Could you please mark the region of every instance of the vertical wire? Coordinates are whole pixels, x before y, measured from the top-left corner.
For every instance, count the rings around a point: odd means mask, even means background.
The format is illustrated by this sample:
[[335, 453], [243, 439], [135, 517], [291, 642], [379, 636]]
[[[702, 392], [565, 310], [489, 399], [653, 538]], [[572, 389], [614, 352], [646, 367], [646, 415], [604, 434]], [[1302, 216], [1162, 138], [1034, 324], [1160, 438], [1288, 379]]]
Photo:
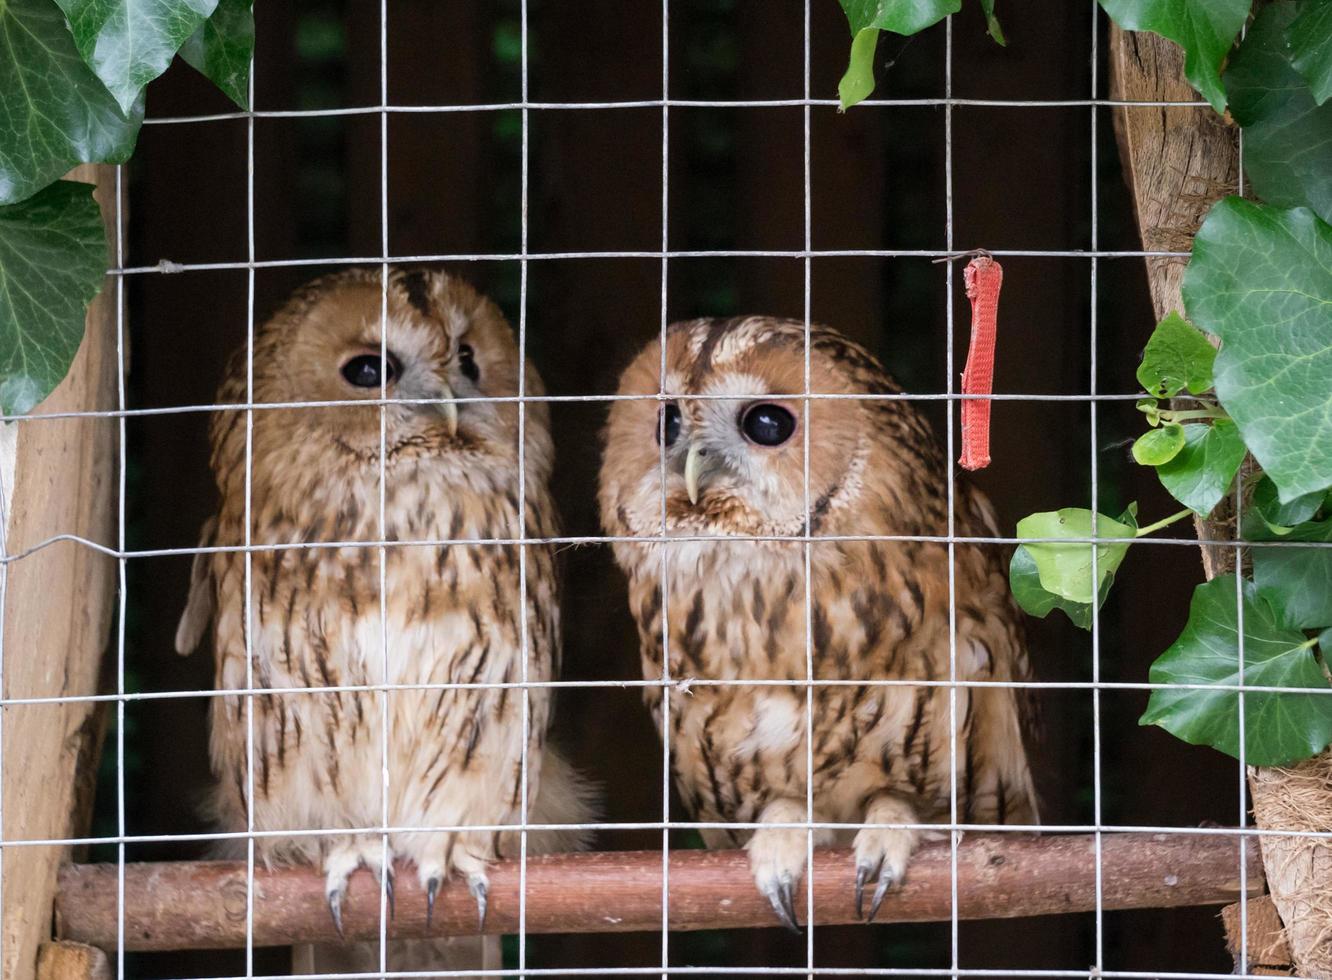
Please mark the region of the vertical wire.
[[[247, 148], [246, 197], [247, 241], [246, 384], [244, 478], [244, 603], [243, 614], [246, 685], [247, 692], [254, 691], [253, 664], [252, 554], [252, 499], [254, 396], [253, 387], [254, 369], [255, 299], [256, 271], [254, 201], [255, 173], [255, 60], [252, 52], [250, 61], [249, 98], [246, 113]], [[254, 728], [253, 693], [245, 693], [244, 700], [246, 723], [246, 821], [247, 825], [245, 963], [247, 978], [254, 976], [254, 903], [255, 881]]]
[[[1090, 127], [1090, 168], [1091, 256], [1089, 260], [1089, 384], [1089, 420], [1091, 538], [1098, 537], [1099, 506], [1098, 405], [1096, 399], [1098, 376], [1098, 259], [1095, 253], [1099, 245], [1098, 151], [1097, 144], [1098, 123], [1096, 101], [1099, 90], [1099, 14], [1096, 0], [1091, 0], [1090, 82], [1091, 86]], [[1095, 915], [1095, 966], [1098, 971], [1104, 970], [1104, 944], [1102, 798], [1102, 763], [1100, 677], [1100, 626], [1099, 611], [1098, 544], [1090, 546], [1092, 621], [1093, 774]]]
[[810, 469], [812, 297], [812, 223], [811, 117], [810, 94], [811, 52], [811, 21], [810, 0], [804, 1], [803, 16], [803, 247], [805, 254], [803, 258], [803, 407], [802, 481], [804, 524], [803, 558], [804, 562], [805, 667], [806, 671], [805, 701], [806, 743], [805, 759], [806, 771], [806, 946], [807, 974], [812, 980], [814, 973], [814, 841], [813, 686], [814, 676], [812, 622], [812, 512], [810, 498]]
[[[1235, 547], [1234, 552], [1236, 585], [1238, 685], [1245, 684], [1244, 616], [1242, 564], [1243, 548], [1239, 519], [1235, 523]], [[1247, 835], [1239, 835], [1240, 927], [1240, 960], [1237, 972], [1248, 974], [1248, 937], [1247, 920], [1248, 914]], [[1239, 826], [1242, 831], [1246, 827], [1248, 802], [1247, 787], [1245, 693], [1240, 691], [1237, 698], [1237, 714], [1239, 730], [1238, 767]], [[1242, 197], [1244, 193], [1244, 172], [1243, 167], [1244, 147], [1243, 128], [1238, 133], [1237, 172], [1237, 194]], [[1241, 474], [1236, 480], [1235, 493], [1235, 512], [1238, 519], [1243, 509], [1243, 478]], [[1241, 39], [1247, 34], [1247, 23], [1241, 30]]]
[[[380, 374], [379, 439], [377, 521], [379, 541], [386, 541], [387, 427], [388, 406], [383, 400], [387, 398], [388, 330], [389, 235], [388, 230], [388, 167], [387, 0], [380, 0], [379, 22], [380, 72], [380, 222], [381, 226], [380, 309]], [[380, 751], [381, 827], [390, 827], [389, 717], [391, 701], [395, 696], [384, 686], [373, 694], [380, 708]], [[390, 859], [389, 835], [387, 831], [381, 834], [378, 935], [380, 971], [387, 971], [387, 896], [393, 869]], [[378, 547], [378, 601], [380, 634], [381, 684], [386, 686], [391, 681], [388, 648], [387, 605], [387, 547], [381, 543]]]
[[[949, 738], [950, 822], [955, 828], [958, 822], [957, 805], [957, 665], [955, 501], [956, 495], [954, 416], [954, 341], [955, 319], [954, 288], [954, 262], [946, 262], [946, 395], [947, 431], [946, 440], [948, 588], [949, 678]], [[946, 251], [951, 254], [954, 249], [953, 95], [953, 17], [949, 15], [945, 22], [945, 215]], [[959, 832], [954, 829], [949, 831], [950, 849], [950, 931], [951, 975], [957, 977], [959, 968], [958, 864]]]
[[520, 973], [526, 970], [527, 918], [528, 798], [531, 689], [527, 687], [529, 676], [529, 652], [527, 563], [525, 423], [526, 415], [525, 389], [529, 230], [529, 21], [527, 0], [521, 0], [521, 103], [520, 204], [520, 277], [518, 340], [518, 430], [517, 434], [519, 563], [519, 626], [522, 687], [519, 837], [520, 841], [518, 963]]
[[[124, 680], [127, 592], [127, 559], [121, 556], [118, 560], [117, 685], [117, 758], [116, 762], [118, 831], [122, 839], [117, 849], [117, 977], [124, 979], [125, 919], [125, 837], [124, 775], [125, 689]], [[117, 401], [120, 411], [118, 439], [117, 538], [119, 551], [124, 554], [126, 533], [126, 508], [125, 495], [127, 480], [126, 417], [123, 413], [126, 407], [124, 295], [124, 276], [117, 276], [116, 293], [116, 311]], [[124, 166], [115, 166], [116, 269], [123, 268], [122, 186]], [[0, 596], [0, 610], [3, 606], [3, 596]]]
[[[660, 964], [662, 971], [662, 980], [666, 980], [669, 967], [669, 865], [670, 751], [670, 669], [668, 581], [669, 569], [667, 544], [659, 545], [662, 633], [662, 693], [660, 722], [662, 750], [662, 871]], [[668, 307], [667, 303], [669, 231], [669, 0], [662, 0], [662, 78], [661, 257], [659, 396], [666, 394]], [[666, 452], [664, 432], [664, 397], [658, 407], [659, 480], [661, 535], [664, 540], [667, 533]]]

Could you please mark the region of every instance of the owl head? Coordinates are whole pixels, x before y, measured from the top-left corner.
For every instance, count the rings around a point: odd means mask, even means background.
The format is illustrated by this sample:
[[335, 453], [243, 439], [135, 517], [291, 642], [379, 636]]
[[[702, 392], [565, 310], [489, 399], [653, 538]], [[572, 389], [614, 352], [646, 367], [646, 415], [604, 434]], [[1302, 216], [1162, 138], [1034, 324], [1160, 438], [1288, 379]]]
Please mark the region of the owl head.
[[[380, 398], [387, 398], [382, 439], [386, 467], [430, 456], [467, 456], [479, 461], [516, 458], [518, 404], [467, 400], [518, 395], [519, 356], [513, 332], [496, 305], [459, 279], [438, 270], [394, 268], [389, 273], [385, 298], [380, 270], [354, 268], [318, 279], [297, 291], [256, 333], [253, 354], [253, 397], [255, 403], [295, 403], [290, 407], [253, 412], [254, 459], [275, 462], [308, 453], [332, 454], [342, 466], [378, 471], [381, 446]], [[243, 346], [234, 356], [220, 398], [225, 402], [246, 400], [246, 351]], [[217, 451], [235, 434], [237, 413], [220, 413], [213, 426]], [[545, 405], [529, 404], [529, 431], [544, 437], [546, 429]], [[525, 392], [540, 396], [543, 390], [535, 372], [529, 369]], [[549, 456], [548, 441], [536, 447], [537, 457]], [[366, 401], [364, 408], [344, 403]]]
[[664, 493], [666, 534], [799, 534], [806, 520], [804, 451], [809, 432], [808, 506], [816, 527], [822, 517], [857, 498], [869, 450], [870, 416], [876, 406], [854, 396], [898, 390], [869, 353], [833, 331], [816, 326], [810, 333], [809, 392], [852, 397], [805, 402], [805, 327], [801, 322], [754, 317], [728, 320], [703, 319], [673, 324], [666, 333], [664, 390], [660, 340], [650, 343], [621, 375], [620, 396], [654, 396], [663, 390], [670, 398], [614, 401], [605, 432], [605, 460], [601, 474], [600, 503], [604, 525], [618, 534], [645, 535], [661, 534]]

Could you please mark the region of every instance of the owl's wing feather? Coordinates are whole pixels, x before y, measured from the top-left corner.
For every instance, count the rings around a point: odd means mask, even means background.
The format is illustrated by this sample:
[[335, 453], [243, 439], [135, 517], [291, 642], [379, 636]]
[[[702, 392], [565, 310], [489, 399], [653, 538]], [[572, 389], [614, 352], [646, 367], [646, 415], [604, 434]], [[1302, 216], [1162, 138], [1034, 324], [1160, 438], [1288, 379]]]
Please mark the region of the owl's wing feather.
[[[186, 605], [180, 618], [175, 636], [175, 650], [182, 656], [191, 654], [197, 649], [211, 623], [215, 605], [214, 587], [210, 572], [211, 554], [200, 552], [194, 555], [191, 573], [191, 581]], [[204, 524], [201, 530], [200, 547], [212, 546], [218, 520], [211, 516]]]

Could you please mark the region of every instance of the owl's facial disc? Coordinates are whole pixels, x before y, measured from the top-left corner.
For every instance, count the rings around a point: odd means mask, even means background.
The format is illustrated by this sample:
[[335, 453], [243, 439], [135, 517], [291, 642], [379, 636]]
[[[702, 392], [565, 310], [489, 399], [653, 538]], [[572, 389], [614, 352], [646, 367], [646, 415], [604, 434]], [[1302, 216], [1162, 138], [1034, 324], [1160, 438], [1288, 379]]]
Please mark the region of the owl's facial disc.
[[744, 498], [751, 504], [759, 503], [766, 495], [776, 454], [784, 455], [798, 429], [796, 410], [786, 400], [762, 397], [749, 401], [701, 400], [690, 406], [690, 424], [686, 426], [677, 407], [672, 415], [669, 405], [664, 411], [660, 432], [665, 434], [665, 445], [668, 450], [681, 443], [675, 455], [683, 458], [681, 473], [691, 506], [697, 507], [704, 493], [713, 488]]
[[405, 407], [430, 419], [443, 417], [450, 437], [456, 437], [458, 428], [458, 407], [453, 390], [446, 380], [439, 379], [428, 365], [415, 363], [421, 359], [410, 354], [403, 358], [391, 348], [382, 354], [378, 344], [373, 342], [355, 347], [343, 358], [339, 373], [343, 382], [358, 396], [377, 397], [381, 391], [389, 398], [401, 398], [410, 402], [421, 400]]

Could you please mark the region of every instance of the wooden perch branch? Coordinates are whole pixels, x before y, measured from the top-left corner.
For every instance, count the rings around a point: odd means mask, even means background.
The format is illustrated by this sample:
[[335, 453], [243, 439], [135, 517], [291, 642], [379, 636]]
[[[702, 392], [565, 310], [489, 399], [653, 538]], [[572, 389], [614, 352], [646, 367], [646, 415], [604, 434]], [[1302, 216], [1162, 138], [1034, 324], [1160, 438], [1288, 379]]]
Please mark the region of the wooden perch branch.
[[[959, 917], [966, 919], [1012, 917], [1086, 911], [1095, 908], [1095, 843], [1092, 835], [968, 834], [958, 848]], [[653, 931], [661, 927], [662, 858], [659, 851], [567, 854], [528, 858], [526, 928], [531, 933]], [[231, 948], [244, 945], [246, 924], [246, 867], [237, 861], [132, 864], [125, 868], [125, 947], [130, 950]], [[1104, 909], [1226, 904], [1240, 895], [1238, 840], [1221, 835], [1105, 834], [1102, 847]], [[778, 919], [754, 887], [744, 851], [671, 851], [669, 865], [671, 930], [776, 926]], [[338, 941], [324, 899], [322, 876], [307, 868], [256, 869], [253, 920], [256, 946]], [[71, 865], [62, 870], [56, 908], [59, 937], [105, 948], [117, 943], [117, 868], [113, 865]], [[877, 921], [936, 921], [950, 918], [951, 860], [946, 842], [922, 846], [901, 889], [885, 901]], [[815, 851], [813, 873], [817, 925], [856, 922], [853, 904], [854, 863], [849, 849]], [[507, 860], [491, 867], [487, 933], [512, 933], [518, 929], [519, 864]], [[378, 937], [380, 886], [369, 872], [355, 874], [342, 912], [348, 940]], [[398, 939], [426, 936], [426, 900], [410, 866], [396, 874], [396, 912], [387, 934]], [[438, 895], [431, 935], [475, 934], [477, 909], [464, 883], [451, 880]], [[1248, 848], [1248, 895], [1261, 895], [1264, 886], [1257, 846]], [[795, 901], [803, 922], [804, 889]]]

